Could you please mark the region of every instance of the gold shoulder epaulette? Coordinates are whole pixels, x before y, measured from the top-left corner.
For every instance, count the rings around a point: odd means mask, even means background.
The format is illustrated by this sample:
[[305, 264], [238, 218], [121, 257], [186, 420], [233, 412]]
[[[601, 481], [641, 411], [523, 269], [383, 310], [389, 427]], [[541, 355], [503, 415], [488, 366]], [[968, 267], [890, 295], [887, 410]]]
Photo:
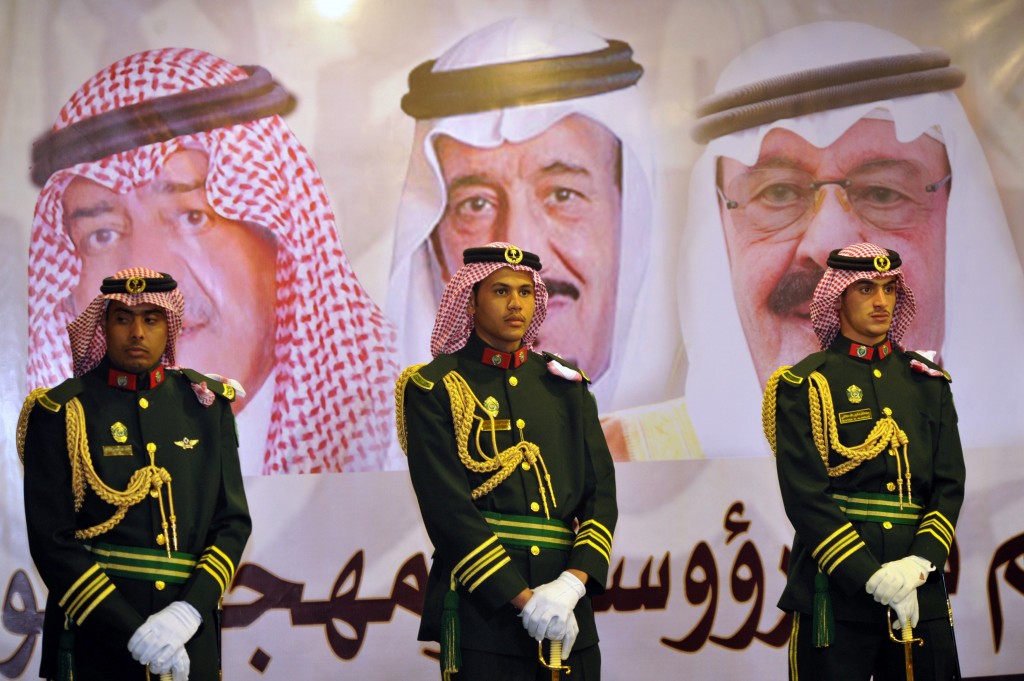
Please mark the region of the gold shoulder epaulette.
[[418, 387], [428, 392], [433, 389], [435, 383], [427, 379], [417, 370], [416, 373], [412, 374], [409, 379]]
[[798, 375], [789, 370], [792, 367], [782, 367], [777, 373], [778, 377], [793, 385], [798, 386], [804, 381], [804, 377]]

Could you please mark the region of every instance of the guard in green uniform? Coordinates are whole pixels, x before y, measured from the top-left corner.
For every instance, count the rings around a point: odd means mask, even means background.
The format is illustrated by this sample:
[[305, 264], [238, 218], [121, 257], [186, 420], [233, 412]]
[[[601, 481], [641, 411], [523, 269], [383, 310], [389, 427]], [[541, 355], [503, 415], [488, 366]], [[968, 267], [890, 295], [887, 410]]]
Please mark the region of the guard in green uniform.
[[445, 288], [431, 339], [432, 363], [408, 368], [396, 384], [397, 425], [425, 526], [435, 549], [427, 586], [419, 639], [441, 642], [443, 678], [502, 680], [552, 678], [538, 660], [538, 640], [558, 641], [574, 680], [592, 681], [600, 676], [600, 652], [590, 596], [604, 592], [617, 513], [613, 464], [599, 422], [596, 404], [583, 372], [551, 354], [530, 350], [546, 313], [547, 291], [539, 276], [539, 258], [504, 242], [464, 251], [464, 264]]
[[956, 668], [956, 655], [942, 573], [951, 546], [964, 492], [965, 467], [948, 375], [926, 354], [905, 351], [900, 344], [915, 312], [914, 297], [903, 276], [899, 254], [871, 244], [859, 244], [831, 252], [826, 272], [816, 289], [810, 311], [812, 323], [823, 349], [794, 366], [780, 368], [770, 379], [764, 398], [765, 433], [776, 454], [778, 478], [786, 512], [796, 531], [785, 589], [778, 606], [794, 615], [789, 660], [790, 680], [907, 679], [905, 647], [890, 640], [887, 607], [891, 609], [897, 631], [907, 626], [924, 645], [913, 645], [912, 667], [915, 680], [953, 679]]
[[237, 435], [230, 403], [236, 391], [232, 385], [175, 365], [175, 341], [181, 329], [184, 301], [171, 276], [136, 267], [104, 280], [100, 295], [68, 327], [76, 375], [53, 389], [37, 389], [27, 397], [18, 425], [18, 449], [24, 465], [27, 532], [32, 557], [49, 592], [45, 614], [40, 676], [48, 679], [96, 681], [156, 679], [162, 673], [177, 681], [214, 681], [220, 678], [219, 604], [232, 579], [251, 529], [237, 452]]

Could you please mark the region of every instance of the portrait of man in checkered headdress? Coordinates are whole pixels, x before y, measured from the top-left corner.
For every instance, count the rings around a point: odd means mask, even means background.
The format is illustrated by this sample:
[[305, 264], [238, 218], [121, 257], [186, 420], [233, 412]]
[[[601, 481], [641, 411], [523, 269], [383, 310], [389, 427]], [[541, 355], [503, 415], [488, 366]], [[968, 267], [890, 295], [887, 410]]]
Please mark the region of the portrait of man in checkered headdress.
[[[52, 384], [70, 372], [64, 327], [89, 301], [101, 277], [130, 263], [175, 273], [188, 303], [179, 348], [184, 363], [203, 371], [215, 371], [240, 383], [238, 416], [244, 474], [377, 470], [387, 466], [391, 416], [389, 385], [397, 373], [394, 330], [357, 279], [340, 244], [334, 216], [316, 165], [280, 117], [295, 103], [265, 68], [236, 66], [199, 50], [170, 48], [143, 52], [120, 59], [86, 81], [61, 109], [54, 127], [34, 144], [32, 178], [41, 188], [32, 228], [29, 263], [29, 388]], [[338, 399], [338, 389], [353, 399]]]

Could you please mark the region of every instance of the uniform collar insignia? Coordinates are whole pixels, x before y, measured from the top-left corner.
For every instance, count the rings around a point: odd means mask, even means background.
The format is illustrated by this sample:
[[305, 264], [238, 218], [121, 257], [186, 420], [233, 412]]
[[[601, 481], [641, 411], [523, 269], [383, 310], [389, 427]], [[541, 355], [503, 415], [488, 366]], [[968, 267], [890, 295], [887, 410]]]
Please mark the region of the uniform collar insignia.
[[861, 359], [867, 361], [871, 361], [875, 359], [880, 360], [884, 359], [892, 353], [893, 347], [890, 341], [887, 340], [882, 343], [875, 346], [870, 346], [854, 342], [850, 342], [848, 352], [849, 356]]
[[488, 347], [484, 347], [481, 359], [481, 362], [486, 365], [504, 369], [512, 367], [517, 368], [527, 361], [529, 353], [525, 347], [521, 348], [514, 353], [505, 353]]
[[152, 389], [160, 385], [166, 378], [166, 368], [162, 366], [158, 366], [152, 371], [139, 374], [129, 373], [120, 371], [111, 367], [108, 371], [108, 385], [119, 388], [132, 391], [149, 388]]

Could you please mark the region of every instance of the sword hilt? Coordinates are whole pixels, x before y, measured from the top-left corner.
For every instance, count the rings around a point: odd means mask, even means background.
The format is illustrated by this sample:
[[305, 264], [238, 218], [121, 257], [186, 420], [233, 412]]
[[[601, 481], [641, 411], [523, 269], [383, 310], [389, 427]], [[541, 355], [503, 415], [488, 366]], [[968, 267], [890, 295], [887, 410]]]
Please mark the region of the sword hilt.
[[912, 628], [909, 621], [902, 623], [900, 638], [896, 638], [892, 624], [892, 612], [891, 608], [887, 608], [887, 619], [889, 636], [891, 640], [902, 645], [911, 645], [915, 643], [921, 646], [925, 645], [923, 639], [914, 637]]
[[[159, 681], [173, 681], [173, 674], [170, 671], [159, 674]], [[147, 681], [148, 681], [152, 678], [150, 672], [148, 663], [146, 666], [146, 677]]]
[[538, 657], [541, 664], [547, 669], [552, 670], [554, 679], [554, 673], [558, 673], [563, 672], [567, 675], [571, 674], [571, 667], [563, 664], [562, 655], [562, 644], [561, 640], [551, 640], [549, 646], [549, 654], [547, 659], [545, 659], [543, 648], [543, 641], [538, 641]]

